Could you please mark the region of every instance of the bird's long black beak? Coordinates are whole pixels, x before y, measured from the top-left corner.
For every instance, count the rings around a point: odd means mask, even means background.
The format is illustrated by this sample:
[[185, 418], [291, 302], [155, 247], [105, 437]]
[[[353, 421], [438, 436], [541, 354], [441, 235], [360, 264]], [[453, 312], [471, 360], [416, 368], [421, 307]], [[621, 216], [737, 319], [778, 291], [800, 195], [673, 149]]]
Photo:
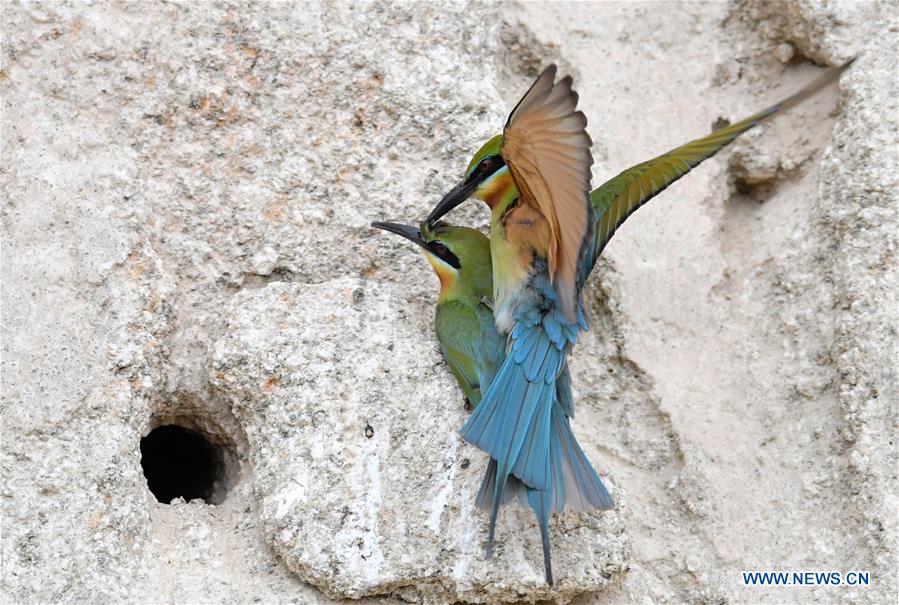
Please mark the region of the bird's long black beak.
[[432, 224], [469, 198], [477, 188], [479, 183], [477, 179], [469, 179], [459, 184], [446, 194], [430, 213], [426, 220], [426, 224]]
[[399, 235], [411, 241], [424, 248], [427, 248], [418, 228], [412, 226], [390, 222], [373, 222], [370, 226], [380, 229]]

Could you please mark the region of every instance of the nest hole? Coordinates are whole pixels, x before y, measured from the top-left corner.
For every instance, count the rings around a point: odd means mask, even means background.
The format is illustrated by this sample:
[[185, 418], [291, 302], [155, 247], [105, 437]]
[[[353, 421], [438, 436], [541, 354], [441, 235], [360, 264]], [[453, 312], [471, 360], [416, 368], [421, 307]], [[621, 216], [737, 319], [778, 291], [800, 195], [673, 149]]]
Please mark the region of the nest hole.
[[149, 489], [159, 502], [169, 504], [173, 499], [182, 498], [186, 501], [200, 499], [209, 504], [219, 504], [223, 502], [236, 474], [234, 453], [224, 444], [202, 431], [174, 424], [166, 424], [152, 429], [140, 442], [141, 464]]

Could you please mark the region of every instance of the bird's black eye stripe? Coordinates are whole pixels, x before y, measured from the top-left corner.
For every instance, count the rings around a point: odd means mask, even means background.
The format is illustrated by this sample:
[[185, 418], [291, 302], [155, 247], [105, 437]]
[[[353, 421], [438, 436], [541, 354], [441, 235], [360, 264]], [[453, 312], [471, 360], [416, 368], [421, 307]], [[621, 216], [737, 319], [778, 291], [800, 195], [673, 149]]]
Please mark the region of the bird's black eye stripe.
[[503, 157], [499, 154], [491, 156], [488, 156], [482, 159], [478, 164], [475, 170], [472, 171], [471, 177], [472, 179], [483, 180], [501, 169], [505, 164]]
[[428, 249], [436, 256], [451, 266], [456, 269], [460, 269], [461, 265], [457, 256], [451, 252], [446, 245], [439, 241], [435, 241], [428, 244]]

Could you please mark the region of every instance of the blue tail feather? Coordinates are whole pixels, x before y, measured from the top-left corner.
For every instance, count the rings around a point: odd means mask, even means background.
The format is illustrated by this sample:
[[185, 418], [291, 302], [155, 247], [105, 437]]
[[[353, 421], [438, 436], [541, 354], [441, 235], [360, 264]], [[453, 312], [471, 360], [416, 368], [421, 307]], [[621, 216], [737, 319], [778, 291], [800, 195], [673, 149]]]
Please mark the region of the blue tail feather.
[[[553, 433], [553, 468], [553, 482], [549, 491], [534, 490], [528, 487], [513, 475], [509, 476], [499, 505], [506, 505], [514, 495], [522, 506], [531, 508], [535, 515], [540, 531], [542, 545], [546, 582], [552, 586], [554, 582], [552, 573], [549, 528], [549, 518], [552, 511], [561, 510], [564, 505], [564, 485], [561, 470], [560, 443], [557, 433]], [[496, 483], [497, 464], [495, 459], [490, 459], [476, 499], [476, 507], [483, 509], [492, 510], [494, 505], [494, 491]], [[488, 548], [492, 554], [492, 541]]]
[[[529, 326], [519, 323], [512, 332], [518, 334], [517, 340], [513, 335], [510, 351], [477, 407], [461, 430], [462, 437], [490, 454], [497, 462], [496, 478], [493, 487], [493, 504], [488, 535], [488, 553], [492, 552], [495, 524], [508, 476], [513, 473], [530, 487], [543, 490], [547, 489], [549, 456], [548, 447], [551, 428], [551, 411], [555, 395], [555, 377], [560, 373], [566, 354], [553, 345], [539, 322]], [[528, 376], [535, 376], [535, 381], [528, 380]]]
[[464, 439], [490, 454], [491, 460], [477, 497], [477, 506], [491, 509], [487, 548], [488, 557], [492, 556], [496, 522], [500, 506], [516, 495], [534, 511], [540, 528], [547, 582], [552, 584], [549, 530], [550, 512], [564, 510], [567, 504], [581, 510], [592, 507], [607, 509], [612, 507], [612, 501], [571, 430], [569, 419], [573, 414], [570, 373], [566, 361], [568, 349], [585, 325], [583, 314], [579, 307], [577, 323], [567, 323], [558, 310], [529, 310], [518, 317], [509, 337], [506, 356], [479, 404], [460, 431]]
[[[512, 343], [512, 351], [522, 342], [531, 344], [521, 346], [518, 351], [506, 357], [482, 400], [461, 430], [464, 439], [484, 450], [497, 460], [501, 474], [510, 472], [517, 463], [524, 444], [528, 438], [548, 443], [549, 425], [549, 413], [555, 397], [555, 379], [561, 371], [566, 353], [554, 347], [539, 324], [520, 332], [520, 339]], [[549, 452], [544, 447], [541, 451], [545, 460], [531, 463], [526, 456], [520, 467], [529, 468], [537, 464], [535, 472], [517, 476], [535, 489], [545, 489], [546, 477], [544, 471]], [[544, 418], [542, 422], [534, 422], [535, 415]], [[530, 374], [536, 378], [534, 382], [527, 379]], [[531, 435], [531, 430], [536, 430], [539, 435]], [[535, 352], [544, 354], [541, 359]]]
[[571, 376], [567, 362], [563, 367], [562, 371], [559, 376], [557, 383], [557, 396], [562, 411], [567, 418], [574, 418], [574, 413], [573, 398], [571, 388]]
[[[489, 462], [475, 502], [476, 506], [481, 509], [491, 510], [493, 506], [494, 491], [497, 469], [497, 464], [496, 460], [491, 458]], [[502, 505], [507, 504], [514, 494], [525, 487], [514, 477], [509, 477], [507, 488], [504, 491], [500, 504]]]
[[549, 527], [549, 519], [552, 496], [551, 492], [532, 490], [527, 491], [528, 501], [536, 516], [540, 532], [542, 545], [544, 565], [545, 579], [548, 585], [552, 586], [554, 583], [552, 572]]
[[577, 441], [571, 429], [569, 420], [558, 406], [553, 411], [553, 420], [555, 437], [554, 444], [558, 443], [562, 480], [564, 487], [563, 501], [553, 510], [562, 511], [566, 504], [577, 510], [587, 510], [591, 508], [602, 510], [611, 510], [614, 506], [613, 500]]
[[502, 460], [498, 459], [497, 478], [494, 488], [494, 503], [491, 515], [488, 534], [488, 556], [492, 555], [495, 526], [502, 494], [508, 479], [513, 474], [530, 488], [537, 489], [547, 489], [548, 477], [546, 473], [545, 463], [548, 457], [548, 451], [545, 445], [548, 441], [549, 435], [548, 427], [553, 398], [553, 389], [544, 383], [527, 383], [523, 407], [533, 411], [526, 426], [523, 421], [522, 415], [518, 415], [515, 420], [521, 423], [512, 425], [515, 438], [509, 444], [509, 450]]
[[[492, 458], [497, 458], [497, 453], [480, 444], [501, 443], [506, 429], [503, 420], [504, 408], [496, 404], [498, 399], [494, 396], [489, 402], [485, 396], [460, 431], [463, 438], [491, 454]], [[507, 367], [503, 366], [488, 388], [488, 394], [500, 386], [508, 398], [520, 401], [524, 399], [528, 385], [527, 381], [511, 381], [506, 378], [509, 372]], [[488, 406], [488, 402], [494, 404]]]
[[544, 334], [533, 346], [530, 354], [525, 362], [527, 380], [533, 382], [538, 379], [538, 376], [542, 376], [547, 369], [547, 365], [552, 366], [554, 359], [547, 359], [552, 347], [551, 341]]
[[[549, 584], [553, 585], [549, 530], [549, 517], [552, 512], [561, 512], [568, 506], [577, 510], [595, 508], [606, 510], [612, 508], [612, 500], [598, 476], [593, 469], [579, 445], [571, 429], [564, 402], [567, 397], [570, 401], [570, 375], [566, 365], [561, 372], [556, 394], [557, 398], [551, 409], [551, 428], [546, 438], [549, 444], [549, 462], [547, 470], [547, 490], [536, 490], [527, 486], [513, 474], [507, 476], [499, 501], [496, 500], [499, 470], [497, 461], [491, 458], [477, 497], [477, 507], [493, 511], [488, 539], [488, 556], [492, 556], [496, 516], [499, 507], [509, 502], [515, 495], [522, 505], [532, 508], [540, 530], [546, 579]], [[526, 443], [525, 448], [532, 447]]]
[[[535, 489], [548, 490], [549, 470], [549, 449], [552, 425], [551, 420], [552, 403], [541, 406], [533, 417], [521, 449], [517, 458], [511, 469], [511, 473], [522, 480], [527, 485]], [[542, 391], [548, 399], [553, 399], [551, 394], [554, 390], [550, 385], [544, 385]]]

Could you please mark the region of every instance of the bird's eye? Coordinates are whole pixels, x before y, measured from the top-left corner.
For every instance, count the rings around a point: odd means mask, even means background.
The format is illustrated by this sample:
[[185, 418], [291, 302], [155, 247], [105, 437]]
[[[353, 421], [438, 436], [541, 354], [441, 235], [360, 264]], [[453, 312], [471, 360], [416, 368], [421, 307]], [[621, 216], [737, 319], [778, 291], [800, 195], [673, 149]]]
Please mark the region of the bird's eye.
[[483, 173], [487, 173], [492, 167], [493, 163], [492, 158], [489, 157], [482, 160], [479, 164], [479, 170]]
[[431, 247], [434, 252], [438, 255], [442, 255], [446, 253], [447, 249], [444, 244], [439, 242], [434, 242]]

